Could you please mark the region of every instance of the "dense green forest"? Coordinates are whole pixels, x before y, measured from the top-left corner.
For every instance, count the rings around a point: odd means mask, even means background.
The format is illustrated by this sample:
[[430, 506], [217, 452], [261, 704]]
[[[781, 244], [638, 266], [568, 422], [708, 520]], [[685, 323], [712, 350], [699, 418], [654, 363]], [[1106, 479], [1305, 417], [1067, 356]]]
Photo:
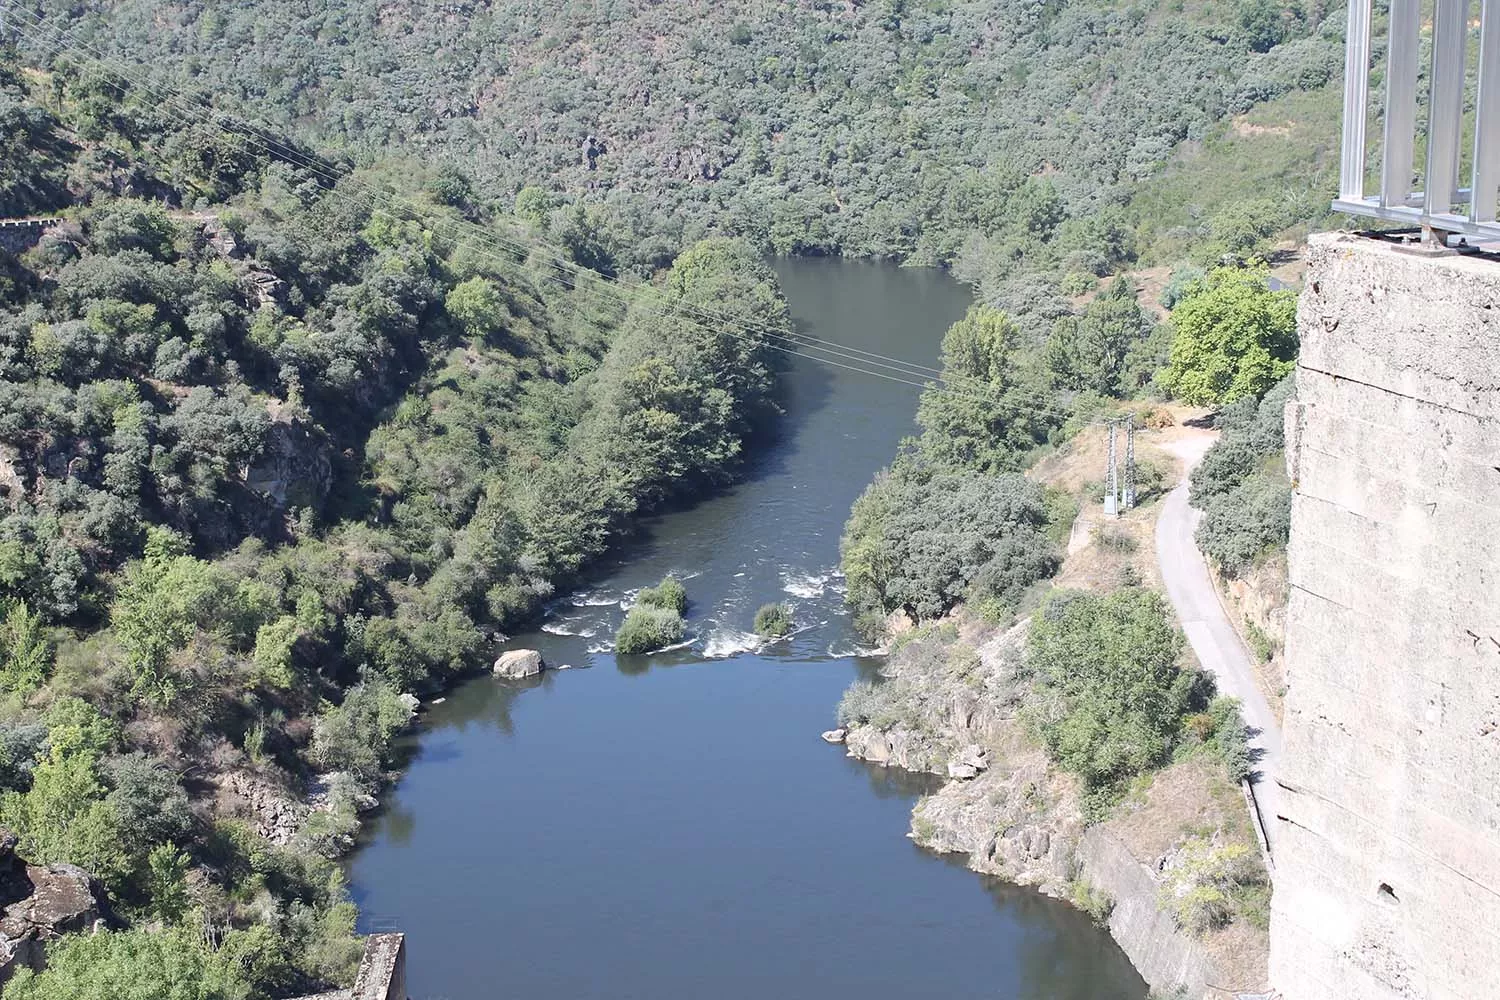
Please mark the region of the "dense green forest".
[[[748, 244], [718, 237], [691, 245], [651, 282], [606, 283], [444, 235], [467, 209], [455, 174], [411, 177], [411, 213], [372, 211], [355, 178], [333, 187], [207, 125], [185, 126], [144, 95], [119, 96], [102, 74], [65, 60], [44, 71], [0, 63], [0, 200], [9, 214], [66, 209], [68, 221], [19, 254], [0, 254], [0, 818], [28, 860], [75, 862], [102, 880], [121, 915], [135, 921], [195, 919], [214, 931], [86, 946], [124, 974], [156, 975], [155, 960], [217, 985], [202, 996], [268, 995], [348, 980], [353, 916], [332, 858], [351, 844], [358, 811], [391, 765], [390, 741], [412, 718], [415, 697], [482, 662], [496, 631], [531, 615], [541, 600], [630, 529], [636, 514], [729, 481], [747, 442], [773, 427], [779, 357], [757, 339], [704, 327], [702, 309], [772, 333], [790, 327], [773, 275]], [[226, 790], [254, 785], [300, 799], [318, 774], [326, 803], [288, 840], [235, 819]], [[22, 972], [6, 995], [51, 997], [82, 958], [34, 980]]]
[[[1342, 13], [1313, 0], [1140, 0], [1132, 3], [933, 0], [631, 3], [558, 0], [527, 4], [354, 1], [315, 6], [283, 0], [206, 3], [113, 2], [36, 4], [85, 41], [233, 109], [369, 163], [396, 149], [463, 169], [483, 201], [528, 214], [559, 243], [592, 242], [600, 263], [648, 270], [707, 233], [730, 232], [779, 252], [873, 255], [947, 266], [1010, 311], [1066, 311], [1063, 299], [1142, 254], [1148, 264], [1247, 253], [1284, 228], [1325, 215], [1331, 180], [1326, 164], [1342, 49]], [[1230, 120], [1269, 101], [1315, 95], [1293, 149], [1248, 149]], [[1198, 183], [1187, 197], [1155, 177], [1201, 149], [1238, 184]], [[28, 46], [47, 52], [48, 28], [27, 24]], [[1275, 148], [1281, 124], [1253, 127]]]

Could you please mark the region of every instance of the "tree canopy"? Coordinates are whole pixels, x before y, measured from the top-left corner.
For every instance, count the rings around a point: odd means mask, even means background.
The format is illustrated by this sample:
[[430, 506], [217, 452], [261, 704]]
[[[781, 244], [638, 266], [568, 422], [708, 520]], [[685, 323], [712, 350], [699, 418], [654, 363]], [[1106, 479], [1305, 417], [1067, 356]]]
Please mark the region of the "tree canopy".
[[1296, 327], [1296, 294], [1288, 290], [1272, 291], [1267, 270], [1263, 267], [1216, 268], [1189, 288], [1170, 316], [1174, 334], [1169, 361], [1160, 378], [1166, 387], [1183, 401], [1196, 405], [1231, 403], [1247, 397], [1259, 398], [1291, 372], [1298, 347]]

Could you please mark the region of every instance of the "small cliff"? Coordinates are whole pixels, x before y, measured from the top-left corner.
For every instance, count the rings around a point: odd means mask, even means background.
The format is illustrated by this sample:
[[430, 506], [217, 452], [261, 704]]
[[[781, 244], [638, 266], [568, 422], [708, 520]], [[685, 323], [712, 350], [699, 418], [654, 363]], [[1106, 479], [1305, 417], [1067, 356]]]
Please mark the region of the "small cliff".
[[1213, 987], [1253, 990], [1263, 986], [1266, 966], [1265, 932], [1240, 920], [1195, 934], [1182, 928], [1162, 904], [1166, 875], [1193, 837], [1211, 831], [1215, 842], [1254, 843], [1239, 792], [1225, 781], [1217, 765], [1201, 757], [1169, 765], [1100, 824], [1087, 825], [1078, 780], [1053, 766], [1020, 717], [1028, 682], [1019, 672], [1026, 622], [1002, 633], [961, 617], [910, 636], [888, 661], [882, 685], [852, 691], [843, 708], [869, 720], [843, 734], [849, 754], [867, 762], [944, 775], [952, 780], [915, 806], [910, 834], [915, 842], [937, 852], [966, 855], [970, 869], [1074, 901], [1103, 922], [1151, 988], [1186, 997], [1220, 996]]
[[1302, 342], [1297, 397], [1287, 414], [1288, 470], [1294, 484], [1289, 555], [1283, 789], [1271, 930], [1271, 974], [1286, 1000], [1429, 998], [1443, 1000], [1500, 996], [1500, 498], [1500, 263], [1488, 259], [1418, 255], [1353, 235], [1315, 237], [1298, 318]]

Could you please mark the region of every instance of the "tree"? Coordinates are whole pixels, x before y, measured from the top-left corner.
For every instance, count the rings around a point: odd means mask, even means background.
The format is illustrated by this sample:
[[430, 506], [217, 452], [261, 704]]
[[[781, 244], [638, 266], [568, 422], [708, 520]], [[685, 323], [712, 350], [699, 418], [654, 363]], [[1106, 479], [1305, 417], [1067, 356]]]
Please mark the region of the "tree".
[[1260, 397], [1293, 369], [1298, 345], [1296, 326], [1296, 295], [1290, 291], [1271, 291], [1268, 271], [1264, 266], [1251, 268], [1217, 268], [1192, 287], [1170, 316], [1175, 333], [1169, 362], [1160, 379], [1180, 399], [1194, 405], [1223, 404], [1249, 396]]
[[49, 945], [47, 969], [39, 973], [23, 968], [6, 987], [6, 996], [16, 1000], [239, 1000], [251, 997], [257, 972], [275, 955], [267, 946], [268, 927], [245, 932], [230, 931], [219, 948], [212, 947], [195, 927], [177, 926], [158, 933], [146, 930], [106, 931], [91, 935], [69, 935]]
[[925, 432], [922, 441], [924, 452], [941, 468], [993, 472], [1015, 470], [1026, 452], [1047, 440], [1048, 432], [1062, 420], [1039, 400], [1052, 398], [1045, 385], [1031, 381], [1025, 367], [1021, 330], [1005, 312], [978, 303], [943, 336], [943, 383], [923, 391], [917, 418]]
[[25, 793], [12, 791], [0, 796], [0, 822], [14, 830], [20, 840], [19, 852], [36, 863], [66, 862], [83, 867], [107, 886], [118, 889], [136, 866], [124, 844], [124, 831], [114, 807], [106, 800], [95, 753], [90, 750], [72, 750], [55, 742], [46, 756], [34, 767], [31, 789]]
[[1054, 592], [1032, 619], [1028, 638], [1027, 665], [1037, 678], [1044, 696], [1031, 712], [1050, 754], [1065, 768], [1080, 775], [1091, 789], [1107, 788], [1168, 758], [1192, 692], [1193, 675], [1176, 666], [1185, 642], [1160, 594], [1136, 586], [1100, 595], [1064, 590]]
[[115, 636], [126, 653], [127, 663], [135, 679], [135, 693], [160, 704], [170, 704], [178, 694], [184, 679], [169, 669], [171, 654], [184, 647], [202, 626], [211, 626], [222, 618], [236, 595], [227, 577], [213, 565], [187, 555], [169, 555], [179, 542], [171, 541], [171, 534], [154, 528], [145, 559], [130, 565], [110, 611]]
[[0, 602], [0, 689], [27, 694], [39, 687], [46, 679], [51, 670], [53, 651], [50, 636], [44, 626], [40, 616], [29, 611], [25, 602], [17, 600], [7, 603]]
[[1041, 532], [1048, 515], [1042, 489], [1019, 474], [936, 473], [920, 465], [900, 464], [878, 477], [854, 505], [841, 542], [842, 564], [846, 575], [848, 603], [854, 608], [864, 631], [877, 632], [887, 614], [900, 609], [918, 619], [940, 616], [970, 594], [1013, 604], [1026, 586], [1053, 571], [1057, 557]]
[[503, 297], [497, 285], [491, 279], [476, 276], [460, 283], [447, 293], [444, 304], [446, 309], [467, 336], [482, 339], [491, 337], [503, 330], [509, 314]]
[[1057, 383], [1064, 388], [1087, 391], [1109, 396], [1121, 396], [1137, 390], [1139, 386], [1127, 384], [1126, 365], [1130, 353], [1151, 331], [1152, 325], [1141, 309], [1129, 282], [1122, 276], [1117, 278], [1086, 307], [1082, 315], [1063, 317], [1055, 323], [1045, 349], [1046, 361]]

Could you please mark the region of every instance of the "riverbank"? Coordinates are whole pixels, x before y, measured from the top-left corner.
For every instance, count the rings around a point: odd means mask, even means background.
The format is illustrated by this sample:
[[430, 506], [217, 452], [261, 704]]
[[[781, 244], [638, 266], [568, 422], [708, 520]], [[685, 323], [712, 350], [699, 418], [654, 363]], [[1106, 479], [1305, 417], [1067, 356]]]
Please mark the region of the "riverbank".
[[[1052, 762], [1023, 715], [1029, 699], [1038, 696], [1023, 664], [1028, 620], [999, 628], [962, 609], [943, 621], [900, 636], [882, 671], [884, 682], [861, 696], [879, 698], [879, 708], [861, 707], [872, 722], [850, 728], [844, 736], [848, 754], [866, 761], [943, 776], [947, 783], [915, 804], [909, 836], [924, 848], [965, 857], [968, 867], [1073, 902], [1105, 926], [1153, 989], [1205, 996], [1211, 987], [1253, 990], [1265, 982], [1267, 945], [1262, 892], [1212, 887], [1212, 892], [1236, 892], [1233, 919], [1197, 929], [1185, 926], [1177, 901], [1197, 884], [1193, 873], [1207, 858], [1247, 853], [1259, 864], [1254, 837], [1237, 784], [1228, 780], [1218, 760], [1190, 753], [1133, 783], [1125, 799], [1092, 823], [1080, 780]], [[1108, 523], [1085, 502], [1056, 580], [1059, 585], [1090, 591], [1112, 590], [1124, 579], [1160, 585], [1152, 542], [1159, 504], [1155, 499]], [[1086, 432], [1032, 471], [1051, 486], [1088, 491], [1088, 469], [1103, 453], [1101, 432]], [[1149, 438], [1138, 446], [1143, 460], [1160, 466], [1168, 483], [1180, 479], [1181, 468]], [[1193, 432], [1175, 427], [1157, 435], [1158, 441]]]
[[[844, 605], [844, 581], [837, 572], [839, 526], [860, 489], [912, 430], [910, 389], [796, 358], [787, 377], [786, 435], [754, 458], [742, 482], [702, 502], [648, 522], [639, 543], [580, 592], [555, 598], [543, 629], [511, 636], [550, 663], [592, 667], [516, 681], [476, 677], [424, 712], [407, 773], [390, 790], [347, 868], [363, 931], [395, 926], [409, 933], [411, 992], [465, 998], [490, 996], [498, 967], [510, 991], [537, 1000], [648, 996], [664, 1000], [855, 995], [871, 1000], [998, 995], [1028, 1000], [1144, 999], [1147, 988], [1109, 937], [1072, 906], [997, 880], [983, 880], [903, 839], [917, 795], [935, 789], [932, 778], [850, 760], [807, 737], [850, 683], [875, 669]], [[931, 365], [941, 332], [969, 306], [969, 292], [938, 272], [830, 259], [779, 261], [776, 270], [800, 330], [889, 357]], [[616, 656], [609, 642], [637, 591], [670, 574], [685, 582], [687, 646], [651, 656]], [[757, 609], [773, 600], [790, 606], [794, 634], [772, 642], [750, 634]]]

